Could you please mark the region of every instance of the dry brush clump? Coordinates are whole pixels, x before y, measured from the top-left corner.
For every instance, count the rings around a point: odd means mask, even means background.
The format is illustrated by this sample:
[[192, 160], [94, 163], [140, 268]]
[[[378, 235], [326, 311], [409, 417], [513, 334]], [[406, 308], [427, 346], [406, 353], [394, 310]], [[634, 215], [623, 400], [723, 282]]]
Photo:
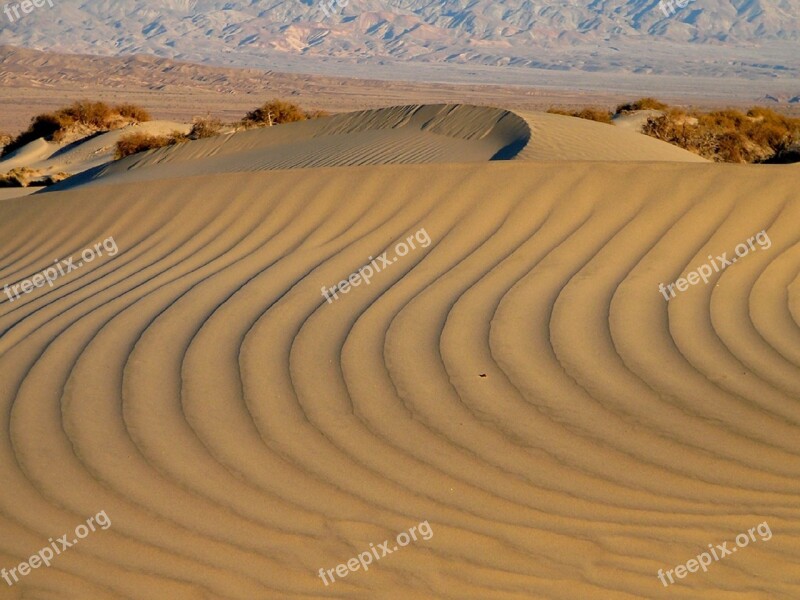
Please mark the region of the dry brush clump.
[[649, 118], [643, 128], [643, 133], [686, 149], [714, 161], [740, 163], [779, 162], [791, 153], [791, 148], [800, 141], [800, 119], [787, 117], [765, 108], [757, 107], [749, 110], [746, 114], [736, 110], [729, 109], [714, 111], [708, 113], [696, 112], [688, 113], [679, 109], [669, 109], [662, 115]]
[[205, 118], [196, 118], [193, 123], [192, 128], [187, 135], [188, 140], [195, 140], [213, 137], [221, 134], [223, 129], [225, 126], [221, 120], [215, 118], [207, 117]]
[[583, 109], [574, 111], [557, 108], [551, 108], [546, 111], [549, 113], [575, 117], [599, 122], [608, 124], [612, 124], [612, 113], [609, 111], [601, 108], [589, 107]]
[[665, 110], [669, 108], [668, 105], [651, 97], [644, 97], [632, 102], [621, 104], [616, 109], [615, 114], [623, 114], [643, 110]]
[[0, 188], [9, 187], [49, 186], [69, 178], [71, 175], [65, 172], [60, 172], [47, 175], [43, 175], [40, 171], [27, 167], [20, 167], [0, 175]]
[[244, 128], [265, 127], [328, 116], [324, 111], [306, 111], [292, 103], [280, 100], [273, 100], [250, 112], [240, 121], [231, 125], [227, 125], [219, 119], [210, 117], [199, 117], [194, 119], [191, 130], [186, 135], [176, 131], [166, 135], [153, 135], [140, 132], [136, 132], [126, 135], [118, 141], [115, 156], [117, 160], [144, 151], [173, 145], [184, 142], [210, 138]]
[[642, 128], [642, 133], [688, 150], [706, 158], [719, 162], [796, 162], [800, 156], [800, 119], [787, 117], [764, 107], [755, 107], [745, 113], [732, 109], [717, 110], [705, 113], [698, 111], [688, 112], [679, 108], [671, 107], [655, 98], [645, 97], [618, 106], [614, 115], [604, 109], [589, 107], [581, 110], [549, 109], [549, 113], [565, 115], [612, 124], [612, 117], [651, 109], [661, 113], [649, 117]]
[[327, 113], [320, 111], [306, 111], [297, 105], [290, 102], [279, 100], [272, 100], [250, 112], [243, 118], [240, 124], [246, 128], [272, 126], [280, 124], [295, 122], [327, 116]]
[[194, 119], [191, 130], [186, 134], [175, 131], [167, 135], [154, 135], [141, 132], [134, 132], [124, 136], [117, 142], [115, 158], [120, 159], [136, 153], [189, 141], [205, 139], [231, 132], [243, 128], [264, 127], [322, 117], [328, 114], [322, 111], [306, 111], [292, 103], [279, 100], [273, 100], [250, 112], [239, 122], [227, 125], [219, 119], [210, 117], [199, 117]]
[[130, 133], [121, 137], [116, 144], [115, 159], [118, 160], [137, 153], [195, 140], [204, 139], [220, 135], [225, 125], [220, 119], [210, 118], [196, 118], [189, 133], [185, 134], [177, 130], [165, 135], [156, 135], [138, 131]]
[[155, 135], [142, 132], [135, 132], [122, 136], [117, 142], [116, 147], [115, 158], [118, 160], [137, 153], [158, 148], [169, 146], [188, 141], [187, 136], [177, 130], [167, 135]]
[[122, 117], [129, 119], [133, 122], [146, 122], [151, 120], [151, 115], [147, 110], [139, 106], [127, 103], [116, 106], [115, 110]]
[[16, 168], [4, 174], [0, 174], [0, 188], [7, 187], [27, 187], [33, 178], [39, 173], [33, 169], [26, 167], [22, 167], [20, 168]]
[[140, 107], [130, 104], [124, 104], [112, 107], [103, 102], [78, 101], [52, 113], [46, 113], [34, 116], [29, 127], [3, 147], [2, 156], [6, 155], [37, 139], [42, 138], [48, 141], [61, 141], [71, 134], [77, 132], [83, 135], [114, 129], [132, 123], [150, 120], [150, 114]]

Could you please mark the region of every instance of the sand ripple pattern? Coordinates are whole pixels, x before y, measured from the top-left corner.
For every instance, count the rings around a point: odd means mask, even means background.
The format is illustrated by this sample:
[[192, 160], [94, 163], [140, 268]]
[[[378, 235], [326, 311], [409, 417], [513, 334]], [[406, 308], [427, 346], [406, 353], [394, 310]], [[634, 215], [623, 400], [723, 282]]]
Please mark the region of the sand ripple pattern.
[[238, 132], [138, 154], [87, 173], [61, 185], [61, 189], [92, 183], [99, 184], [188, 176], [196, 172], [211, 173], [374, 165], [467, 162], [480, 162], [514, 159], [530, 140], [530, 127], [524, 118], [505, 109], [456, 104], [412, 105], [345, 113], [329, 117]]
[[[421, 165], [238, 173], [51, 193], [0, 203], [0, 284], [16, 281], [113, 234], [121, 251], [17, 302], [0, 302], [0, 567], [12, 567], [91, 515], [105, 509], [113, 523], [8, 590], [0, 581], [0, 597], [38, 599], [466, 599], [800, 598], [800, 204], [791, 167], [749, 168], [722, 165], [504, 162], [475, 165]], [[774, 244], [666, 304], [656, 288], [765, 228]], [[658, 568], [670, 568], [766, 519], [775, 535], [664, 591], [656, 576]], [[326, 588], [316, 574], [423, 520], [430, 521], [434, 535]], [[324, 303], [319, 288], [339, 280], [423, 226], [433, 240], [332, 304]]]

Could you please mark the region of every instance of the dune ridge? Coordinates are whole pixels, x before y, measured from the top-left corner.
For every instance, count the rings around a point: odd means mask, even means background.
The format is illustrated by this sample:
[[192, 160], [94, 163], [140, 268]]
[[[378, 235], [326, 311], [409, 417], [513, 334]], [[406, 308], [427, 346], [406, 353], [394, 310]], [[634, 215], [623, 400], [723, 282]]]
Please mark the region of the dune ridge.
[[226, 173], [269, 170], [397, 164], [480, 162], [499, 160], [550, 161], [554, 160], [655, 161], [708, 162], [687, 151], [630, 131], [559, 115], [513, 111], [460, 104], [415, 105], [346, 113], [330, 117], [234, 133], [141, 153], [90, 171], [56, 188], [61, 189], [93, 183], [117, 183], [189, 176], [205, 173]]
[[[212, 173], [167, 177], [158, 164], [191, 165], [196, 151], [200, 172], [218, 158], [238, 157], [281, 131], [239, 133], [243, 150], [199, 141], [129, 161], [120, 178], [0, 203], [0, 282], [16, 281], [113, 234], [120, 254], [91, 263], [58, 284], [13, 303], [0, 296], [0, 443], [0, 564], [12, 566], [101, 509], [113, 524], [3, 593], [13, 598], [287, 598], [486, 599], [787, 598], [798, 596], [800, 459], [800, 236], [794, 166], [750, 167], [681, 162], [527, 160], [357, 166]], [[668, 303], [656, 289], [764, 228], [773, 244]], [[766, 520], [775, 535], [664, 590], [655, 574]], [[427, 519], [435, 534], [327, 587], [316, 572]], [[320, 296], [320, 286], [342, 279], [423, 226], [433, 243], [415, 251], [330, 305]], [[517, 131], [512, 118], [497, 114], [497, 123]], [[481, 139], [484, 127], [458, 131]]]

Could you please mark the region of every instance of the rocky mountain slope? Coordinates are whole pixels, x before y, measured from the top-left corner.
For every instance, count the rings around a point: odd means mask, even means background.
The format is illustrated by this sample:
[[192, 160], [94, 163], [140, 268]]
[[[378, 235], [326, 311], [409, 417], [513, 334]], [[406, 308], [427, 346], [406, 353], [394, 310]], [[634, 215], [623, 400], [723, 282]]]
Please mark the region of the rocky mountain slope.
[[0, 44], [21, 45], [49, 50], [113, 55], [145, 52], [187, 60], [267, 68], [285, 68], [298, 60], [377, 64], [398, 62], [530, 67], [547, 69], [695, 75], [734, 75], [750, 77], [798, 77], [794, 56], [800, 36], [800, 4], [793, 0], [696, 0], [668, 15], [659, 7], [659, 0], [557, 0], [540, 3], [529, 0], [443, 0], [280, 0], [268, 4], [252, 0], [168, 0], [157, 5], [141, 0], [60, 0], [52, 9], [46, 5], [10, 24], [1, 14]]

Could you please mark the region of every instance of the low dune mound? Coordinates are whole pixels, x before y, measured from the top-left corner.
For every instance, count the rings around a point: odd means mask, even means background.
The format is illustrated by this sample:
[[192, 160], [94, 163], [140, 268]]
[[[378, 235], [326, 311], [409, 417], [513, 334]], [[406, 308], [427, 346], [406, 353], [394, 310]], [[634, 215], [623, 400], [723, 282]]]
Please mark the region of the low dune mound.
[[62, 147], [58, 144], [53, 142], [49, 142], [41, 137], [10, 153], [5, 157], [0, 159], [0, 172], [7, 172], [15, 168], [29, 167], [33, 164], [46, 159]]
[[151, 121], [131, 125], [110, 131], [98, 133], [68, 143], [50, 141], [40, 138], [29, 143], [0, 160], [0, 175], [16, 169], [28, 168], [45, 177], [64, 172], [74, 175], [105, 165], [113, 160], [117, 142], [120, 138], [133, 132], [141, 132], [153, 135], [164, 135], [176, 131], [187, 133], [192, 126], [175, 122], [165, 121]]
[[635, 130], [573, 117], [555, 114], [531, 112], [520, 114], [527, 122], [531, 130], [531, 140], [517, 158], [523, 160], [546, 161], [610, 161], [643, 162], [710, 162], [705, 159], [689, 151], [659, 140], [640, 134]]

